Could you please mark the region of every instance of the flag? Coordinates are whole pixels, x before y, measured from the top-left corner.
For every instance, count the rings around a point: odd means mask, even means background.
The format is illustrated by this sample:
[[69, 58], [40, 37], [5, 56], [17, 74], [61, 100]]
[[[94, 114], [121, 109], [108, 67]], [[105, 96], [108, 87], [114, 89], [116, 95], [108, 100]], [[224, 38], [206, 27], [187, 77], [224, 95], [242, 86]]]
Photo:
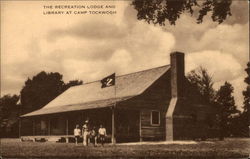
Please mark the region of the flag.
[[115, 73], [112, 74], [102, 79], [101, 82], [102, 85], [101, 88], [109, 87], [115, 85]]

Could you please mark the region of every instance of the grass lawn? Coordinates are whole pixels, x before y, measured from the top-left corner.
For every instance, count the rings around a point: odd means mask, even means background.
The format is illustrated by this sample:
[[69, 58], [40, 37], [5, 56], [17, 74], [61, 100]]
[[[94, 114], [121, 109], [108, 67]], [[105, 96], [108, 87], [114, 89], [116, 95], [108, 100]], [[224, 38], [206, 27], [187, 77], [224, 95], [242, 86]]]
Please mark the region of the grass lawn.
[[129, 159], [138, 158], [175, 158], [173, 159], [182, 158], [196, 158], [194, 159], [203, 158], [248, 158], [250, 151], [250, 138], [246, 139], [227, 139], [223, 141], [213, 141], [191, 142], [186, 142], [184, 145], [178, 142], [174, 143], [165, 143], [161, 142], [157, 143], [131, 144], [122, 144], [112, 145], [108, 144], [103, 147], [99, 146], [98, 147], [94, 147], [91, 145], [87, 147], [82, 146], [81, 144], [77, 146], [72, 143], [59, 143], [45, 142], [41, 143], [37, 142], [21, 142], [16, 139], [1, 139], [1, 155], [5, 158], [107, 158], [131, 158]]

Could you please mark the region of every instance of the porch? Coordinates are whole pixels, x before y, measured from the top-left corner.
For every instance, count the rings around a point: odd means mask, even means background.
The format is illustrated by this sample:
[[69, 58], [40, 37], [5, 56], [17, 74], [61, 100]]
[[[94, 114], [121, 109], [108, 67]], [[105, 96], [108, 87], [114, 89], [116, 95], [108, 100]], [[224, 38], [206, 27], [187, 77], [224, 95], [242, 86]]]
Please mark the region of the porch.
[[92, 109], [77, 111], [67, 112], [63, 113], [49, 114], [37, 116], [34, 116], [26, 118], [22, 118], [22, 120], [20, 123], [21, 130], [20, 131], [20, 136], [22, 140], [29, 139], [33, 141], [60, 141], [69, 142], [74, 140], [73, 131], [76, 125], [79, 125], [81, 130], [81, 128], [87, 118], [89, 122], [90, 129], [98, 129], [101, 124], [106, 128], [107, 134], [107, 141], [112, 143], [121, 142], [133, 142], [140, 141], [140, 111], [136, 110], [122, 109], [111, 107], [105, 107], [107, 108]]

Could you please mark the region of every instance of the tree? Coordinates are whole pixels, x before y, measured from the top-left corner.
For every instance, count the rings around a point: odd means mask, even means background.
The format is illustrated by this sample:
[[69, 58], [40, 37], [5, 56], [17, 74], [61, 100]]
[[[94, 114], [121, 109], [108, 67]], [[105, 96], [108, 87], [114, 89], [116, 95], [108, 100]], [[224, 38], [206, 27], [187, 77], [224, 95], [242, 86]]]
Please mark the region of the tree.
[[244, 112], [248, 113], [248, 115], [250, 115], [250, 111], [249, 113], [250, 107], [250, 62], [248, 62], [247, 67], [245, 70], [247, 72], [247, 76], [244, 81], [247, 85], [247, 87], [245, 91], [243, 91], [244, 101], [244, 108], [243, 106]]
[[41, 108], [52, 100], [67, 89], [72, 86], [78, 85], [83, 83], [82, 81], [74, 80], [66, 84], [64, 82], [62, 79], [63, 76], [59, 73], [47, 73], [43, 71], [33, 77], [32, 79], [28, 78], [24, 86], [21, 91], [20, 96], [21, 94], [22, 114], [24, 114]]
[[161, 25], [165, 25], [165, 21], [168, 20], [171, 25], [174, 25], [177, 19], [181, 17], [179, 16], [185, 12], [186, 12], [190, 13], [191, 17], [193, 15], [194, 11], [198, 11], [197, 23], [202, 23], [203, 19], [208, 13], [208, 12], [212, 12], [212, 13], [211, 17], [214, 22], [222, 23], [227, 17], [227, 16], [231, 16], [230, 8], [232, 1], [233, 0], [205, 0], [201, 1], [197, 0], [132, 0], [132, 4], [137, 11], [138, 11], [137, 16], [138, 20], [143, 20], [143, 19], [149, 23], [157, 24]]
[[[14, 127], [15, 128], [15, 125], [17, 125], [18, 119], [19, 110], [19, 106], [17, 104], [19, 97], [16, 95], [10, 96], [12, 95], [6, 95], [0, 98], [0, 136], [3, 137], [10, 137], [14, 135], [17, 136], [18, 134], [18, 129], [15, 129], [12, 128]], [[11, 131], [12, 129], [15, 130], [13, 131]]]
[[232, 118], [232, 123], [231, 132], [234, 137], [246, 137], [250, 136], [247, 134], [249, 134], [248, 130], [248, 126], [246, 120], [247, 122], [246, 118], [247, 120], [245, 113], [241, 113], [240, 111], [239, 115], [236, 116]]
[[199, 69], [193, 70], [187, 74], [187, 78], [193, 87], [195, 87], [200, 93], [206, 102], [213, 103], [214, 103], [215, 95], [215, 90], [213, 88], [213, 84], [212, 77], [205, 68], [201, 67], [197, 68]]
[[247, 76], [244, 81], [247, 85], [246, 90], [243, 91], [244, 101], [243, 112], [240, 116], [240, 121], [242, 124], [243, 125], [241, 130], [242, 134], [242, 136], [248, 136], [249, 138], [250, 134], [250, 131], [248, 127], [250, 126], [250, 62], [248, 62], [247, 67], [245, 70], [247, 74]]
[[233, 87], [229, 82], [225, 82], [225, 84], [221, 86], [216, 95], [216, 102], [219, 107], [220, 122], [221, 130], [222, 128], [223, 137], [232, 135], [234, 131], [232, 128], [234, 128], [233, 121], [234, 123], [234, 116], [237, 116], [239, 113], [235, 104], [235, 101], [233, 95], [232, 96], [234, 88]]
[[55, 72], [47, 73], [43, 71], [36, 75], [31, 79], [28, 78], [24, 86], [21, 91], [21, 92], [22, 114], [23, 114], [39, 109], [48, 103], [71, 86], [79, 85], [83, 83], [84, 82], [76, 80], [70, 81], [68, 82], [70, 83], [65, 84], [62, 79], [63, 76], [59, 73]]
[[0, 137], [17, 137], [19, 129], [18, 128], [18, 122], [20, 114], [24, 114], [41, 108], [67, 89], [72, 86], [80, 85], [83, 84], [83, 81], [75, 80], [70, 81], [65, 84], [62, 79], [62, 75], [58, 73], [47, 73], [43, 71], [33, 77], [32, 79], [28, 78], [25, 82], [25, 84], [22, 89], [20, 93], [21, 98], [20, 100], [22, 105], [18, 104], [19, 96], [15, 95], [11, 96], [10, 95], [6, 95], [0, 98]]
[[63, 92], [64, 84], [62, 80], [62, 75], [58, 73], [47, 73], [43, 71], [34, 76], [32, 79], [27, 78], [29, 79], [25, 82], [25, 86], [22, 89], [20, 95], [21, 95], [22, 113], [22, 114], [33, 111], [39, 109], [43, 106], [49, 102], [61, 93]]
[[71, 87], [73, 86], [82, 85], [83, 83], [83, 81], [79, 80], [72, 80], [70, 81], [66, 84], [64, 89], [66, 90]]

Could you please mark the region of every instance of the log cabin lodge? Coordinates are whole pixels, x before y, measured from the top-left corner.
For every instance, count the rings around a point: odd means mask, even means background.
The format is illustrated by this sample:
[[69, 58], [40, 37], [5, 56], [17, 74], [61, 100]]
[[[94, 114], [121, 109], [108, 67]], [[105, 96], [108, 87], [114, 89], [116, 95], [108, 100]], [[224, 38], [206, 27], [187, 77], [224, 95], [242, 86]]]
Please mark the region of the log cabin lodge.
[[88, 117], [90, 124], [98, 127], [101, 124], [106, 127], [109, 141], [113, 143], [119, 142], [154, 141], [159, 140], [163, 141], [182, 140], [187, 140], [201, 138], [215, 137], [216, 135], [213, 122], [214, 118], [214, 111], [210, 105], [204, 101], [199, 93], [190, 83], [185, 77], [184, 65], [184, 53], [178, 52], [174, 52], [170, 54], [170, 65], [168, 65], [132, 73], [115, 77], [116, 85], [109, 87], [101, 88], [101, 81], [96, 81], [77, 86], [71, 87], [46, 105], [40, 109], [21, 116], [20, 129], [20, 136], [22, 140], [30, 138], [36, 140], [43, 138], [49, 141], [55, 141], [64, 139], [67, 142], [73, 138], [73, 130], [78, 123], [81, 127]]

